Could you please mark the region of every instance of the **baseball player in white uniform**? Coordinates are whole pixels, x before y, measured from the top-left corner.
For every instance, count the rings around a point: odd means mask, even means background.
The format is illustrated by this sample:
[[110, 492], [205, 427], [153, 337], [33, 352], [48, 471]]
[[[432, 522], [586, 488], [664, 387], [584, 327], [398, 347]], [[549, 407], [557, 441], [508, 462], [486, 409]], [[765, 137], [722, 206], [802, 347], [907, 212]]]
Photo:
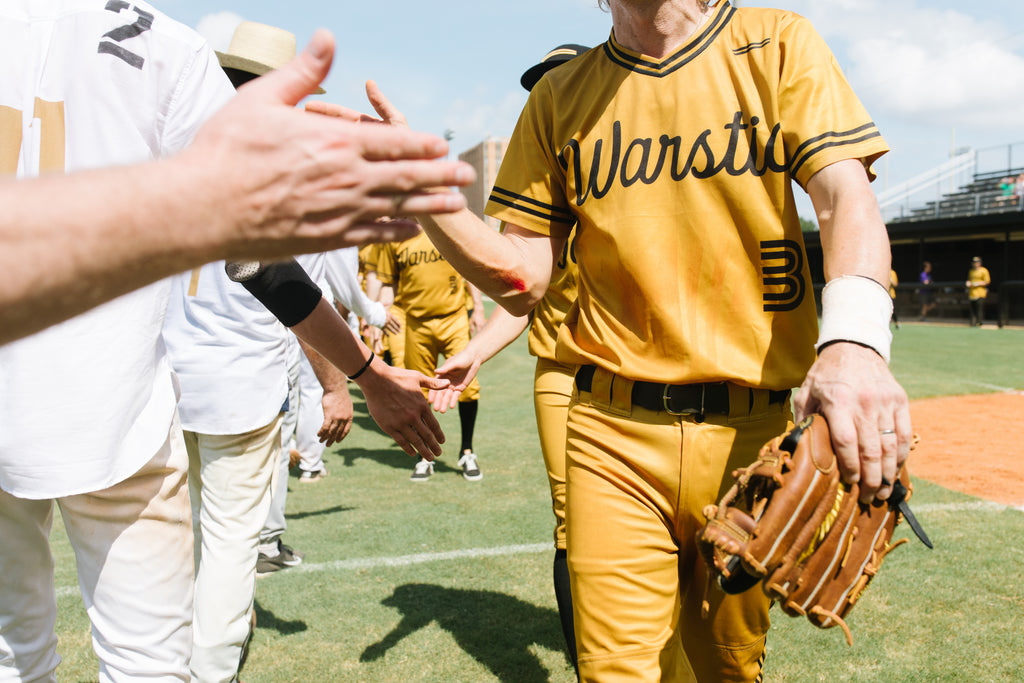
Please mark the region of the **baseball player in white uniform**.
[[325, 252], [326, 277], [334, 296], [335, 302], [345, 308], [349, 312], [348, 321], [353, 330], [359, 331], [359, 318], [369, 325], [383, 330], [389, 325], [388, 310], [382, 303], [371, 299], [363, 289], [360, 281], [358, 248], [350, 247]]
[[199, 681], [230, 680], [236, 675], [249, 627], [254, 594], [258, 539], [271, 507], [270, 486], [281, 451], [281, 423], [288, 395], [286, 328], [251, 294], [226, 276], [223, 262], [216, 262], [176, 278], [163, 334], [181, 387], [180, 413], [191, 464], [189, 486], [191, 492], [196, 549], [196, 595], [192, 673]]
[[[271, 484], [281, 459], [281, 423], [288, 399], [288, 333], [285, 327], [253, 294], [229, 278], [220, 260], [176, 277], [163, 333], [169, 355], [181, 384], [180, 414], [190, 461], [189, 483], [195, 535], [196, 593], [191, 666], [193, 678], [205, 682], [235, 680], [251, 628], [259, 541], [271, 507]], [[284, 29], [245, 21], [236, 31], [228, 53], [217, 55], [226, 70], [240, 65], [247, 73], [241, 78], [228, 72], [234, 84], [280, 66], [295, 55], [295, 36]], [[300, 257], [312, 280], [323, 279], [323, 255], [314, 254]], [[277, 554], [293, 554], [281, 545], [279, 533], [275, 538]], [[333, 367], [345, 390], [344, 377]]]
[[[292, 392], [285, 420], [295, 422], [287, 432], [290, 438], [283, 439], [285, 450], [295, 449], [299, 454], [299, 483], [314, 483], [329, 474], [322, 458], [327, 445], [321, 435], [325, 420], [324, 398], [325, 390], [319, 375], [323, 373], [325, 361], [311, 350], [312, 359], [296, 340], [289, 359], [289, 377], [298, 393]], [[338, 372], [339, 381], [330, 386], [334, 396], [328, 396], [328, 402], [335, 400], [341, 402], [337, 416], [347, 424], [338, 426], [338, 441], [348, 434], [353, 416], [353, 409], [345, 377]], [[331, 290], [326, 277], [324, 254], [297, 256], [296, 261], [311, 275], [328, 300], [332, 301]], [[315, 271], [307, 264], [315, 258]]]
[[[47, 542], [56, 502], [76, 556], [80, 588], [91, 623], [100, 681], [187, 681], [192, 615], [192, 535], [186, 479], [187, 457], [177, 422], [175, 387], [160, 336], [171, 284], [164, 281], [120, 298], [48, 330], [0, 348], [0, 539], [0, 680], [52, 681], [60, 659], [56, 652], [53, 559]], [[194, 31], [166, 17], [144, 1], [68, 0], [8, 0], [0, 6], [0, 135], [4, 169], [21, 177], [145, 161], [174, 154], [187, 146], [201, 123], [233, 95], [214, 54]]]

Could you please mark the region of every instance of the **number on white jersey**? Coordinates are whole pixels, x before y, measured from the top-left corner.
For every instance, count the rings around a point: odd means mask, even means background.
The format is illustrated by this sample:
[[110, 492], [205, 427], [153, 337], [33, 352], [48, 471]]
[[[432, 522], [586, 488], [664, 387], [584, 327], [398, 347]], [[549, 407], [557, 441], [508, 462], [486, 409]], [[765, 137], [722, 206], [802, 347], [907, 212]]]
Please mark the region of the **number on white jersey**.
[[112, 55], [122, 60], [134, 68], [141, 70], [145, 61], [143, 57], [125, 48], [120, 43], [138, 36], [142, 33], [151, 29], [154, 18], [153, 14], [131, 5], [123, 0], [109, 0], [104, 9], [118, 14], [123, 10], [134, 12], [137, 18], [133, 23], [122, 25], [104, 34], [103, 38], [107, 38], [111, 40], [102, 40], [98, 46], [98, 53]]

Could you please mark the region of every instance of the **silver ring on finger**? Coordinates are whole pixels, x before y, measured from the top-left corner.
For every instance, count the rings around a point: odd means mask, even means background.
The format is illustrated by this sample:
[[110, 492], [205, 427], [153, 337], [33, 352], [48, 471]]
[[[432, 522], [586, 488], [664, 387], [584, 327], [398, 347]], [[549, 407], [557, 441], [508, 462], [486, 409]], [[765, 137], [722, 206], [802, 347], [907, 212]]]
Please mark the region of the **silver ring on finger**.
[[895, 435], [896, 431], [893, 429], [883, 429], [879, 432], [881, 436], [889, 435]]

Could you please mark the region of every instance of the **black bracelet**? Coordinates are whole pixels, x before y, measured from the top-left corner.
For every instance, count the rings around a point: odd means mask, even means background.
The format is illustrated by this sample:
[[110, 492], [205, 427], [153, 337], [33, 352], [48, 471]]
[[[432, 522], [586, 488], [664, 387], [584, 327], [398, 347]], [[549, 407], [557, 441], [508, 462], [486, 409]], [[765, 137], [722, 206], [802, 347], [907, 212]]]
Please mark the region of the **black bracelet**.
[[355, 380], [358, 378], [367, 370], [374, 359], [375, 355], [371, 349], [371, 354], [362, 367], [354, 374], [347, 378], [351, 380]]
[[820, 355], [821, 351], [830, 346], [837, 343], [851, 343], [873, 351], [884, 358], [880, 352], [872, 346], [858, 341], [843, 339], [834, 339], [825, 342], [819, 345], [816, 350], [817, 354]]

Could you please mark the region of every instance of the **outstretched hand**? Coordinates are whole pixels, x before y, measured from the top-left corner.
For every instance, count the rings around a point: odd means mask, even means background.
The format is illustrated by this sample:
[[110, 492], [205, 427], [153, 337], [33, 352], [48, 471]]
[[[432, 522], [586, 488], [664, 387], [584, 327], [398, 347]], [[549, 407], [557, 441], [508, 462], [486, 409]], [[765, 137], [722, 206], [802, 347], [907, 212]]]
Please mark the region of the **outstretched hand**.
[[334, 41], [329, 32], [317, 30], [307, 48], [289, 64], [239, 88], [237, 95], [200, 130], [193, 145], [181, 154], [214, 183], [226, 184], [231, 205], [218, 207], [210, 213], [221, 220], [215, 227], [224, 233], [218, 243], [227, 242], [225, 258], [265, 258], [358, 245], [373, 241], [395, 241], [411, 237], [418, 229], [413, 221], [377, 221], [385, 216], [454, 212], [466, 207], [461, 192], [427, 193], [426, 188], [467, 185], [476, 175], [469, 164], [443, 160], [449, 148], [443, 138], [397, 126], [362, 126], [344, 116], [311, 116], [293, 108], [303, 98], [312, 93], [328, 73], [334, 55]]
[[442, 413], [455, 407], [461, 394], [475, 377], [482, 364], [483, 360], [464, 350], [447, 359], [435, 372], [436, 377], [450, 382], [449, 386], [439, 389], [431, 390], [428, 394], [428, 399], [431, 403], [435, 411]]
[[307, 111], [324, 114], [355, 123], [381, 123], [408, 129], [408, 123], [405, 117], [390, 101], [379, 87], [374, 80], [368, 80], [365, 85], [367, 97], [377, 116], [376, 117], [339, 105], [318, 101], [311, 101], [306, 104]]
[[443, 390], [449, 385], [448, 380], [427, 377], [419, 372], [388, 366], [379, 359], [372, 360], [371, 371], [358, 381], [366, 399], [368, 411], [377, 424], [410, 456], [418, 456], [431, 461], [441, 454], [441, 445], [445, 438], [442, 430], [421, 390]]
[[324, 390], [322, 402], [324, 421], [317, 434], [319, 441], [329, 447], [342, 441], [350, 432], [354, 416], [354, 407], [347, 386], [343, 386], [335, 391]]

